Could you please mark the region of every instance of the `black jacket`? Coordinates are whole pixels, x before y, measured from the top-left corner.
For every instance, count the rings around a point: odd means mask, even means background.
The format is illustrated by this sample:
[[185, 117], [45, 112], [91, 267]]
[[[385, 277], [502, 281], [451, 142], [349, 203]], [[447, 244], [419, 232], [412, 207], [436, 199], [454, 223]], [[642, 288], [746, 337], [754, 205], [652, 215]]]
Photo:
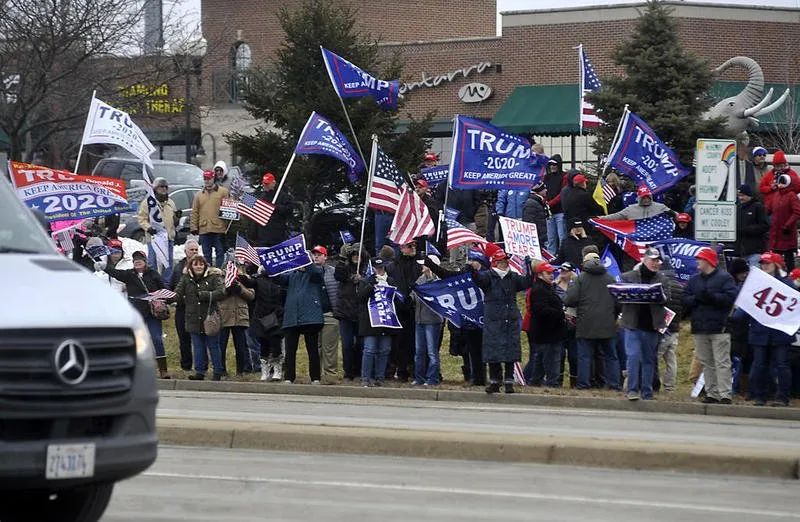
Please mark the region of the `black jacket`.
[[770, 224], [763, 205], [758, 201], [753, 199], [747, 203], [739, 204], [737, 208], [737, 238], [736, 249], [738, 254], [743, 257], [753, 254], [765, 252], [767, 245], [767, 241]]
[[546, 208], [547, 202], [537, 194], [531, 192], [523, 208], [522, 220], [536, 225], [538, 238], [540, 245], [546, 244], [548, 240], [547, 229], [547, 223], [548, 213]]
[[582, 238], [578, 238], [569, 234], [559, 246], [559, 250], [555, 259], [550, 264], [559, 265], [565, 262], [569, 262], [578, 267], [582, 266], [583, 259], [582, 255], [582, 251], [584, 247], [595, 244], [592, 239], [588, 237]]
[[561, 200], [561, 192], [566, 184], [565, 174], [562, 167], [562, 158], [559, 154], [555, 154], [549, 159], [556, 161], [558, 166], [558, 172], [551, 173], [548, 164], [546, 173], [543, 179], [547, 189], [547, 199], [550, 203], [550, 207], [553, 214], [563, 213], [563, 208]]
[[111, 266], [107, 266], [105, 272], [117, 280], [126, 284], [126, 289], [129, 300], [131, 304], [145, 319], [151, 317], [149, 302], [135, 298], [142, 297], [151, 292], [164, 288], [163, 282], [158, 272], [146, 267], [141, 279], [134, 269], [118, 270]]
[[286, 290], [273, 279], [264, 274], [261, 274], [255, 277], [240, 276], [240, 281], [246, 287], [255, 289], [255, 296], [251, 322], [251, 330], [254, 336], [259, 339], [277, 336], [282, 336], [282, 332], [280, 328], [271, 329], [269, 332], [265, 331], [259, 319], [263, 318], [274, 312], [277, 318], [277, 324], [281, 325], [283, 321], [283, 305], [286, 295]]
[[715, 334], [724, 332], [727, 320], [734, 302], [738, 294], [738, 290], [733, 278], [728, 272], [717, 269], [709, 275], [697, 274], [688, 281], [683, 298], [685, 312], [691, 314], [692, 333], [701, 334]]
[[[358, 282], [356, 280], [356, 271], [357, 265], [348, 260], [339, 263], [335, 268], [334, 277], [339, 283], [339, 293], [337, 305], [334, 311], [334, 317], [355, 322], [359, 321], [360, 301], [357, 295]], [[362, 260], [362, 264], [360, 268], [360, 273], [363, 277], [369, 260]]]
[[565, 317], [563, 304], [551, 285], [542, 280], [537, 278], [532, 285], [530, 292], [530, 333], [534, 343], [541, 344], [556, 343], [560, 342], [565, 338], [566, 330]]
[[398, 290], [404, 297], [404, 301], [395, 303], [398, 313], [413, 313], [414, 309], [413, 301], [410, 298], [410, 293], [422, 272], [422, 266], [418, 264], [415, 257], [407, 256], [401, 254], [387, 270], [388, 276], [396, 283], [391, 286], [396, 286]]
[[[447, 206], [460, 211], [457, 221], [462, 224], [466, 225], [475, 222], [475, 213], [481, 202], [482, 198], [480, 191], [473, 190], [449, 189], [449, 194], [447, 194]], [[442, 183], [440, 186], [446, 187], [447, 183]], [[436, 220], [436, 216], [432, 216], [433, 219]]]
[[579, 220], [583, 221], [586, 228], [588, 218], [604, 214], [602, 209], [592, 197], [592, 194], [587, 190], [580, 187], [565, 187], [562, 191], [561, 201], [564, 211], [567, 229], [571, 220]]
[[[288, 231], [288, 224], [292, 216], [292, 207], [285, 192], [281, 194], [276, 203], [275, 208], [267, 225], [262, 226], [251, 220], [248, 230], [248, 238], [252, 245], [262, 247], [273, 246], [289, 238]], [[271, 202], [276, 191], [272, 190], [262, 194], [259, 199], [266, 201]]]

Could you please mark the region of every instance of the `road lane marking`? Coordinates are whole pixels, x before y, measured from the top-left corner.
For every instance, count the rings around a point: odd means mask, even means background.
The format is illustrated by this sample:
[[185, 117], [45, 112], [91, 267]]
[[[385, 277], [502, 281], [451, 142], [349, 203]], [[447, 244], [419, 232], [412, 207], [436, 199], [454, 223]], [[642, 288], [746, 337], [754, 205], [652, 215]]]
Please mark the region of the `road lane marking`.
[[474, 496], [509, 498], [550, 501], [619, 506], [653, 508], [720, 513], [725, 514], [764, 516], [777, 518], [800, 519], [800, 513], [760, 510], [734, 507], [653, 501], [642, 501], [627, 499], [603, 499], [579, 496], [521, 492], [490, 491], [461, 488], [418, 486], [407, 484], [380, 484], [344, 481], [306, 480], [251, 476], [237, 476], [170, 473], [162, 472], [144, 472], [142, 476], [173, 479], [186, 479], [292, 485], [307, 485], [323, 487], [365, 489]]

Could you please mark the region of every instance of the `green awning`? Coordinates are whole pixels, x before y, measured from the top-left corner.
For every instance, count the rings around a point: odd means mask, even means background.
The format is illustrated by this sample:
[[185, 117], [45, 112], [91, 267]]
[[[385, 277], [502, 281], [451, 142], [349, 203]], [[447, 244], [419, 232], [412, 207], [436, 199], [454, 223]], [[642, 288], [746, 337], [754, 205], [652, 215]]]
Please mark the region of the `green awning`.
[[495, 115], [491, 123], [513, 133], [520, 134], [553, 135], [567, 135], [579, 133], [578, 119], [579, 115], [579, 97], [578, 84], [559, 85], [521, 86], [515, 88]]
[[[757, 117], [760, 123], [758, 127], [747, 129], [750, 133], [762, 131], [774, 131], [778, 128], [784, 127], [790, 123], [797, 126], [797, 119], [800, 114], [800, 86], [774, 83], [764, 85], [764, 95], [773, 88], [773, 94], [770, 104], [778, 99], [786, 89], [790, 89], [789, 96], [782, 106], [768, 114]], [[716, 100], [721, 100], [736, 95], [744, 89], [746, 82], [719, 81], [715, 83], [710, 92], [711, 96]]]

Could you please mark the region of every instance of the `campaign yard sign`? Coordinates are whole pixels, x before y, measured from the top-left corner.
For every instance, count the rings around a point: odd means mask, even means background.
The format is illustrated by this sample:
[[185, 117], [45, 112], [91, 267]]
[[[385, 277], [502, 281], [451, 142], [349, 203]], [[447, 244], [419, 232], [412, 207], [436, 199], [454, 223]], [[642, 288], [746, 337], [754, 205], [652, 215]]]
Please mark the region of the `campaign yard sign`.
[[542, 259], [541, 255], [541, 246], [539, 241], [537, 229], [535, 224], [509, 218], [501, 215], [499, 218], [505, 242], [505, 250], [507, 254], [534, 259]]
[[256, 250], [262, 265], [269, 276], [275, 276], [310, 265], [312, 261], [306, 249], [306, 243], [303, 235], [298, 235], [272, 247], [258, 248]]

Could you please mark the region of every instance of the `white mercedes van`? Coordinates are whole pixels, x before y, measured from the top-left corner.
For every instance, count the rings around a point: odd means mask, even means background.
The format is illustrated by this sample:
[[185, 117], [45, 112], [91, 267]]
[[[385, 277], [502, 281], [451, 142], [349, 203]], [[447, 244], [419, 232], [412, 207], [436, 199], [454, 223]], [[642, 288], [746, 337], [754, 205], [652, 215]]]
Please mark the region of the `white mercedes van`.
[[109, 501], [115, 482], [142, 472], [155, 461], [157, 450], [155, 411], [158, 400], [151, 338], [140, 316], [119, 293], [81, 267], [59, 254], [33, 213], [22, 204], [5, 178], [0, 177], [0, 368], [0, 521], [96, 521], [101, 517]]

